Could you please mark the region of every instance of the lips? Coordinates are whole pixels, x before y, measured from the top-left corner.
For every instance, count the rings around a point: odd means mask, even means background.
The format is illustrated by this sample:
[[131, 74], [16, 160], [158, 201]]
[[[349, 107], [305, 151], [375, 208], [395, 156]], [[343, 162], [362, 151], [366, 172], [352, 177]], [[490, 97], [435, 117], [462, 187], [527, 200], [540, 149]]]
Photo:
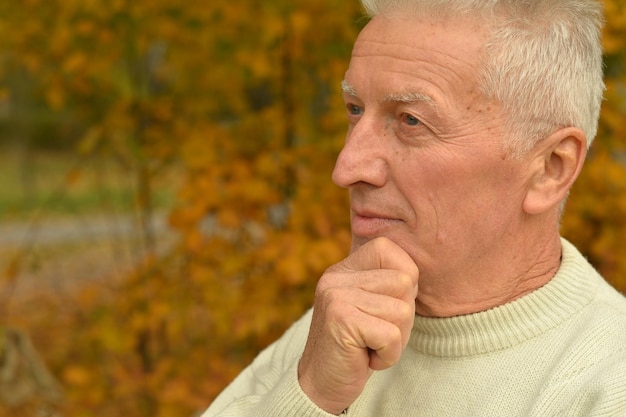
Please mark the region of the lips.
[[356, 236], [364, 238], [371, 238], [382, 235], [388, 229], [402, 222], [402, 220], [387, 214], [376, 212], [377, 211], [353, 209], [352, 212], [351, 223], [352, 233]]

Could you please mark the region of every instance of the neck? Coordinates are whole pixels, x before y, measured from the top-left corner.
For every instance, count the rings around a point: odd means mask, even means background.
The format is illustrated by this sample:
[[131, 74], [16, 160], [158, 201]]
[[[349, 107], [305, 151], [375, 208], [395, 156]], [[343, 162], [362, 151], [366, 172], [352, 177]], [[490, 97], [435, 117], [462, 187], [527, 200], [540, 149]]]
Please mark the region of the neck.
[[561, 257], [561, 242], [557, 227], [554, 232], [546, 237], [545, 230], [539, 230], [534, 238], [528, 236], [524, 239], [515, 239], [512, 245], [497, 245], [496, 250], [478, 259], [453, 276], [421, 279], [416, 305], [416, 314], [426, 317], [450, 317], [484, 311], [505, 304], [523, 296], [541, 287], [551, 280], [559, 269]]

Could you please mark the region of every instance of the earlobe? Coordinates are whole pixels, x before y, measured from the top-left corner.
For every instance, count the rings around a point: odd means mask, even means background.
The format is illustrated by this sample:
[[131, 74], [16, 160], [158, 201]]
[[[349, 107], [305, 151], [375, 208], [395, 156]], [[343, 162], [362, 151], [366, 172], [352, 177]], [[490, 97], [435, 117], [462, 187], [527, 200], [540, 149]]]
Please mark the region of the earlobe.
[[587, 143], [585, 135], [579, 128], [567, 127], [558, 130], [537, 144], [531, 166], [534, 172], [526, 195], [523, 204], [523, 208], [526, 213], [532, 215], [542, 214], [554, 208], [558, 210], [561, 203], [566, 197], [571, 187], [578, 176], [585, 160], [587, 149]]

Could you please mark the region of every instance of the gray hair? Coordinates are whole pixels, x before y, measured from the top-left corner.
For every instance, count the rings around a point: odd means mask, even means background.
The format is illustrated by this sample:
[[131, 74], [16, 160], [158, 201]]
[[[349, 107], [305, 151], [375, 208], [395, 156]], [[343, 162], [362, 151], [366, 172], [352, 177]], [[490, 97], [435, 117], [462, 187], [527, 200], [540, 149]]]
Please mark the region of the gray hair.
[[484, 22], [491, 34], [484, 48], [478, 79], [478, 86], [486, 97], [495, 99], [503, 105], [507, 118], [507, 130], [510, 134], [509, 148], [516, 154], [522, 154], [559, 127], [576, 126], [584, 132], [589, 146], [597, 134], [600, 108], [604, 91], [601, 36], [603, 20], [602, 4], [595, 0], [361, 0], [368, 15], [428, 17], [446, 19], [458, 16], [473, 16]]

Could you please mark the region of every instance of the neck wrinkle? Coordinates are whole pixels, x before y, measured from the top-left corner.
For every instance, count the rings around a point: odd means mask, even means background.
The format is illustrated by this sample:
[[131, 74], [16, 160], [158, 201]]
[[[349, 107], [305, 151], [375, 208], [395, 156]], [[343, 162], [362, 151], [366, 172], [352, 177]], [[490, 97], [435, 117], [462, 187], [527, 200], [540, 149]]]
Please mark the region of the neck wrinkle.
[[[418, 297], [416, 301], [416, 314], [426, 317], [451, 317], [470, 314], [488, 310], [514, 301], [542, 287], [552, 279], [560, 268], [562, 257], [562, 242], [557, 232], [553, 238], [537, 240], [545, 242], [540, 245], [533, 245], [535, 256], [526, 258], [533, 262], [526, 261], [522, 266], [516, 264], [514, 255], [508, 265], [516, 265], [496, 278], [490, 275], [484, 275], [480, 277], [462, 277], [463, 281], [453, 284], [449, 281], [443, 292], [440, 287], [437, 292], [424, 290], [418, 293]], [[507, 268], [501, 268], [502, 272]]]
[[481, 312], [445, 318], [437, 318], [416, 316], [414, 326], [409, 345], [413, 349], [422, 353], [440, 357], [464, 357], [501, 350], [524, 342], [540, 335], [557, 326], [584, 308], [595, 296], [599, 280], [599, 275], [570, 243], [563, 240], [563, 259], [561, 267], [552, 280], [542, 287], [510, 303]]

